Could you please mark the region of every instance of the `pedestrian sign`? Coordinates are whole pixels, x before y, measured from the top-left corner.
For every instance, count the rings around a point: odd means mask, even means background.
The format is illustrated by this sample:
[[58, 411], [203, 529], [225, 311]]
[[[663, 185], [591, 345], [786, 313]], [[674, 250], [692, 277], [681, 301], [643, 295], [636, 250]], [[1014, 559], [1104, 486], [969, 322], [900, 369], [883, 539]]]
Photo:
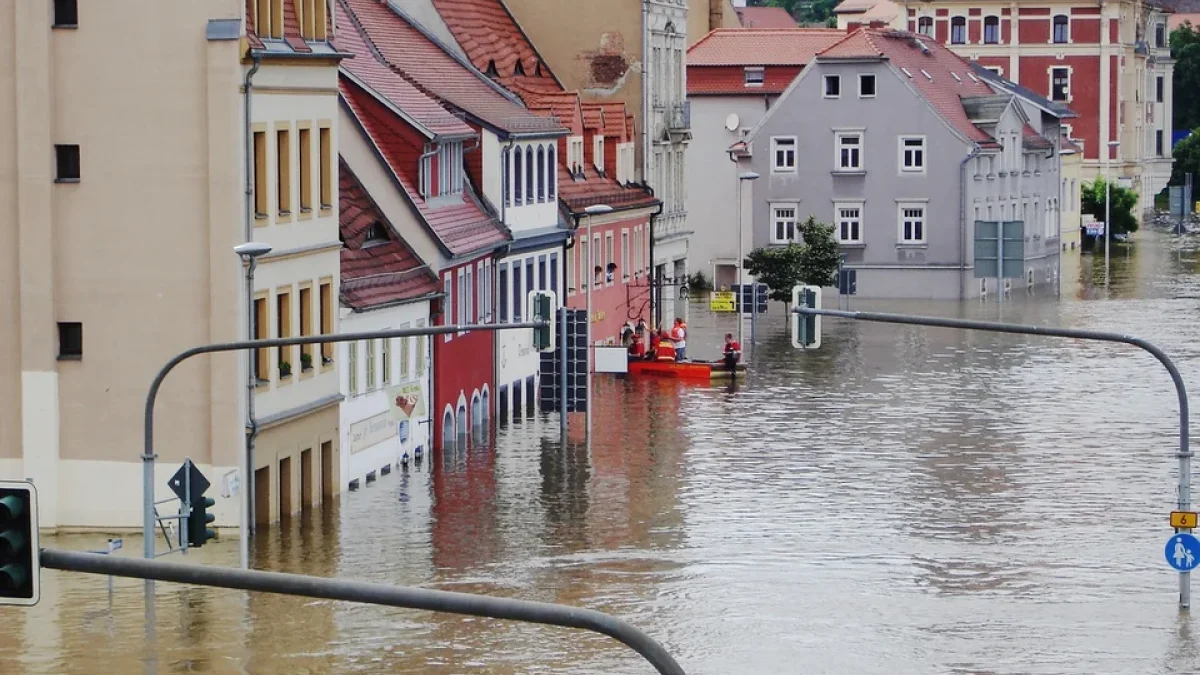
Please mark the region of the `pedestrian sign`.
[[1188, 572], [1200, 565], [1200, 540], [1193, 535], [1186, 533], [1177, 533], [1170, 538], [1165, 549], [1165, 556], [1169, 565], [1180, 572]]
[[1172, 528], [1179, 529], [1195, 529], [1197, 525], [1198, 516], [1197, 512], [1183, 511], [1172, 511], [1170, 515], [1170, 523]]

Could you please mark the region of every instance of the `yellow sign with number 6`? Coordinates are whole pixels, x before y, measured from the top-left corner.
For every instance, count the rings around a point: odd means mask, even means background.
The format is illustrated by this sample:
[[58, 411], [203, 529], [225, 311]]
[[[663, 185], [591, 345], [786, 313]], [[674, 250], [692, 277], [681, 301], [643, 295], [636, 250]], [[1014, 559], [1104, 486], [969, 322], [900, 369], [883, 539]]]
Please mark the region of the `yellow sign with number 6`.
[[1198, 515], [1196, 512], [1174, 511], [1170, 515], [1170, 522], [1172, 527], [1176, 529], [1193, 529], [1197, 527], [1198, 521]]

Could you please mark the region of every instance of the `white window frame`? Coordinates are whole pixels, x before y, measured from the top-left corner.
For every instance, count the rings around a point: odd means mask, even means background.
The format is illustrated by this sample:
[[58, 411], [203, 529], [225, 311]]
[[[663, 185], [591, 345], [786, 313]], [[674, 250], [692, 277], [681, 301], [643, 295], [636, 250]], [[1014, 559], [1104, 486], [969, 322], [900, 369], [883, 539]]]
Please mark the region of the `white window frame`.
[[[788, 244], [798, 241], [799, 212], [798, 203], [794, 202], [773, 202], [769, 204], [770, 212], [770, 225], [769, 240], [771, 244]], [[789, 220], [792, 222], [792, 239], [786, 238], [786, 232], [783, 238], [777, 236], [778, 225]], [[779, 211], [784, 209], [792, 211], [790, 218], [780, 218]]]
[[[980, 44], [990, 44], [995, 45], [1004, 44], [1003, 39], [1003, 23], [999, 15], [984, 15], [981, 20], [981, 25]], [[988, 19], [995, 19], [996, 32], [995, 36], [996, 40], [992, 42], [987, 41]]]
[[[874, 73], [859, 73], [857, 77], [858, 87], [858, 94], [859, 98], [876, 98], [877, 96], [878, 79]], [[865, 78], [870, 78], [873, 84], [873, 92], [869, 94], [864, 93], [863, 83]]]
[[[954, 15], [949, 18], [948, 44], [955, 45], [953, 44], [964, 45], [969, 43], [969, 21], [966, 15]], [[961, 41], [954, 41], [955, 34], [956, 20], [961, 20]]]
[[604, 138], [601, 133], [597, 133], [593, 138], [593, 164], [597, 171], [602, 172], [604, 168]]
[[615, 239], [613, 231], [605, 232], [604, 249], [605, 262], [603, 268], [602, 273], [606, 286], [611, 286], [615, 284], [616, 280], [615, 273], [610, 281], [608, 277], [608, 267], [615, 262]]
[[631, 275], [631, 265], [632, 259], [630, 243], [630, 230], [624, 227], [621, 231], [621, 242], [622, 276], [623, 280], [628, 281]]
[[[860, 245], [864, 243], [863, 225], [865, 208], [865, 201], [836, 201], [834, 205], [834, 219], [835, 237], [840, 244]], [[844, 237], [842, 232], [843, 218], [842, 210], [857, 210], [857, 216], [845, 218], [846, 222], [857, 224], [857, 237]]]
[[[928, 244], [928, 201], [907, 200], [903, 201], [897, 200], [897, 241], [900, 246], [923, 246]], [[921, 212], [919, 217], [911, 218], [920, 223], [920, 237], [905, 237], [905, 222], [908, 217], [904, 211], [917, 209]]]
[[[841, 76], [834, 74], [827, 74], [822, 76], [822, 97], [826, 99], [837, 99], [841, 97]], [[829, 86], [831, 82], [837, 82], [837, 94], [829, 95]]]
[[[1047, 97], [1052, 101], [1060, 103], [1069, 103], [1073, 101], [1072, 88], [1073, 90], [1073, 67], [1066, 65], [1059, 65], [1058, 64], [1047, 67], [1048, 87]], [[1054, 90], [1055, 84], [1054, 79], [1054, 70], [1066, 71], [1066, 82], [1065, 99], [1054, 99]]]
[[[756, 67], [748, 66], [744, 68], [744, 86], [747, 88], [760, 88], [764, 86], [765, 82], [765, 69], [762, 67]], [[751, 77], [757, 74], [757, 78]]]
[[[772, 173], [797, 173], [798, 140], [798, 136], [775, 136], [771, 138], [771, 159]], [[781, 142], [790, 143], [791, 147], [790, 166], [781, 166], [777, 162]]]
[[[453, 272], [447, 272], [444, 276], [443, 284], [444, 296], [442, 316], [443, 316], [443, 325], [448, 325], [452, 322], [456, 312], [455, 293], [455, 284]], [[444, 342], [450, 342], [454, 336], [451, 332], [444, 335]]]
[[[916, 18], [916, 34], [932, 38], [936, 36], [936, 21], [934, 17], [930, 15], [923, 15]], [[922, 31], [922, 22], [928, 21], [929, 32]]]
[[[902, 135], [898, 137], [899, 161], [899, 171], [904, 174], [925, 174], [927, 169], [928, 149], [926, 135]], [[909, 164], [909, 150], [919, 154], [920, 160], [919, 164]], [[907, 144], [911, 141], [920, 141], [919, 147], [910, 148]]]
[[[1071, 18], [1069, 14], [1052, 14], [1050, 18], [1051, 29], [1048, 41], [1049, 44], [1071, 44], [1072, 42]], [[1055, 41], [1055, 34], [1056, 20], [1059, 16], [1066, 18], [1066, 40], [1062, 42]]]
[[[834, 145], [835, 155], [835, 173], [859, 173], [865, 171], [865, 155], [864, 148], [865, 130], [843, 130], [835, 131], [835, 141]], [[857, 148], [858, 153], [856, 165], [851, 166], [842, 164], [842, 151], [846, 148]], [[846, 144], [845, 140], [851, 137], [857, 138], [857, 144]]]

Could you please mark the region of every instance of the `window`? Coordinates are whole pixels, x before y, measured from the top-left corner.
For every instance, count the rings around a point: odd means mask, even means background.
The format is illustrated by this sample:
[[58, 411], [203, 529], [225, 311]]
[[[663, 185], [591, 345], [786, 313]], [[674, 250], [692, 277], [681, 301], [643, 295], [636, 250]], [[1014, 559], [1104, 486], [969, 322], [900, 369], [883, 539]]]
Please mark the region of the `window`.
[[836, 98], [840, 97], [840, 75], [826, 75], [824, 78], [824, 98]]
[[785, 244], [796, 240], [796, 208], [794, 204], [784, 206], [772, 206], [772, 220], [771, 243]]
[[539, 204], [546, 202], [546, 171], [544, 147], [539, 145], [537, 152], [537, 196]]
[[475, 277], [474, 270], [468, 266], [465, 270], [463, 292], [465, 303], [465, 309], [464, 320], [466, 323], [473, 324], [477, 322], [475, 295]]
[[57, 322], [59, 345], [57, 360], [78, 360], [82, 358], [82, 324], [78, 322]]
[[303, 128], [298, 130], [298, 142], [300, 179], [299, 204], [301, 213], [311, 212], [312, 208], [311, 146], [311, 129]]
[[506, 148], [502, 150], [501, 169], [501, 186], [504, 206], [511, 206], [510, 175], [510, 168], [511, 154], [510, 149]]
[[513, 154], [514, 166], [513, 170], [514, 180], [514, 190], [513, 201], [514, 205], [519, 206], [523, 204], [523, 166], [523, 162], [524, 152], [518, 147]]
[[843, 172], [854, 172], [863, 170], [862, 153], [862, 134], [858, 132], [836, 132], [835, 143], [837, 155], [836, 160], [836, 170]]
[[931, 37], [934, 36], [934, 21], [932, 17], [926, 16], [918, 18], [918, 33]]
[[381, 373], [381, 377], [380, 381], [382, 385], [386, 386], [390, 384], [391, 380], [391, 370], [392, 366], [391, 359], [391, 351], [392, 339], [389, 338], [381, 340], [380, 347]]
[[549, 258], [550, 290], [557, 294], [559, 291], [559, 265], [558, 256], [556, 253], [552, 253]]
[[761, 67], [746, 67], [744, 70], [744, 85], [747, 87], [761, 87], [764, 83], [764, 69]]
[[548, 290], [546, 265], [547, 259], [545, 255], [543, 255], [538, 257], [537, 267], [538, 281], [537, 289], [543, 291]]
[[1155, 130], [1155, 148], [1156, 156], [1163, 157], [1165, 153], [1164, 142], [1164, 130]]
[[526, 171], [525, 180], [525, 185], [526, 203], [530, 204], [534, 203], [535, 195], [535, 178], [534, 151], [531, 145], [525, 150], [525, 167]]
[[984, 18], [983, 26], [984, 30], [983, 40], [985, 44], [998, 44], [1000, 41], [1000, 26], [999, 17], [995, 16], [989, 16]]
[[71, 183], [79, 181], [81, 174], [80, 145], [55, 145], [56, 159], [56, 183]]
[[508, 308], [509, 304], [508, 291], [508, 264], [504, 263], [499, 266], [498, 280], [499, 286], [498, 290], [499, 302], [499, 323], [506, 323], [508, 320]]
[[966, 18], [962, 16], [956, 16], [951, 19], [951, 44], [966, 44]]
[[899, 208], [899, 240], [901, 244], [926, 244], [925, 222], [926, 216], [925, 204], [912, 204], [900, 203]]
[[[289, 290], [278, 291], [276, 295], [277, 337], [281, 339], [291, 337], [292, 332], [291, 319], [291, 294]], [[280, 378], [290, 377], [292, 372], [292, 346], [279, 346], [276, 351]]]
[[[319, 292], [320, 314], [320, 329], [322, 335], [331, 335], [333, 332], [333, 310], [331, 290], [332, 283], [328, 281], [320, 283]], [[322, 359], [324, 364], [332, 363], [332, 353], [333, 347], [332, 343], [322, 343]]]
[[872, 98], [876, 96], [876, 76], [873, 74], [861, 74], [858, 76], [859, 94], [859, 98]]
[[614, 233], [610, 231], [605, 234], [605, 263], [604, 267], [605, 277], [605, 283], [611, 285], [614, 281], [614, 275], [612, 271], [615, 259], [614, 251], [615, 247]]
[[839, 243], [848, 244], [855, 244], [862, 243], [862, 215], [863, 205], [859, 203], [835, 204], [835, 211], [837, 226], [837, 236]]
[[522, 322], [523, 306], [522, 281], [522, 266], [520, 261], [515, 261], [512, 266], [512, 319], [514, 323], [518, 323]]
[[925, 138], [922, 136], [915, 136], [907, 137], [901, 136], [900, 141], [901, 163], [901, 171], [905, 172], [920, 173], [925, 171]]
[[1070, 72], [1068, 68], [1051, 68], [1051, 98], [1055, 101], [1065, 101], [1069, 100], [1069, 78]]
[[53, 27], [59, 28], [68, 27], [77, 27], [78, 23], [78, 17], [77, 0], [54, 0], [54, 6]]
[[547, 174], [548, 178], [547, 199], [551, 202], [555, 201], [556, 193], [557, 172], [556, 157], [556, 147], [552, 145], [548, 147], [547, 158]]
[[319, 157], [320, 207], [324, 210], [332, 208], [333, 196], [333, 180], [332, 175], [333, 163], [330, 127], [320, 127], [319, 132]]
[[577, 262], [576, 258], [578, 246], [577, 242], [575, 247], [567, 252], [568, 257], [565, 264], [567, 276], [567, 294], [574, 294], [576, 287], [576, 280]]
[[377, 388], [377, 378], [376, 357], [377, 345], [378, 341], [374, 339], [366, 340], [366, 391], [370, 392]]
[[1053, 17], [1053, 26], [1052, 39], [1054, 43], [1064, 44], [1069, 42], [1069, 18], [1065, 15], [1057, 15]]
[[[299, 294], [299, 304], [300, 336], [307, 337], [312, 336], [312, 299], [311, 286], [300, 287]], [[313, 344], [301, 345], [301, 372], [311, 371], [313, 363]]]
[[1165, 47], [1167, 42], [1166, 37], [1166, 25], [1160, 22], [1155, 24], [1155, 46], [1161, 48]]
[[[427, 364], [426, 341], [426, 336], [420, 334], [416, 339], [416, 352], [415, 356], [416, 366], [416, 374], [420, 376], [424, 375]], [[417, 327], [423, 327], [427, 324], [424, 319], [421, 319], [416, 322]]]
[[[399, 343], [399, 378], [401, 382], [408, 381], [411, 368], [410, 364], [411, 356], [411, 337], [401, 337]], [[401, 329], [409, 328], [409, 324], [405, 323], [400, 326]], [[418, 354], [418, 361], [420, 358], [420, 354]]]
[[358, 359], [357, 355], [358, 349], [358, 342], [350, 342], [348, 345], [347, 364], [348, 376], [348, 385], [349, 393], [352, 397], [358, 393]]
[[621, 244], [622, 276], [624, 280], [628, 280], [630, 277], [631, 262], [630, 235], [628, 230], [624, 229], [621, 233]]
[[291, 160], [290, 129], [286, 127], [276, 130], [277, 142], [277, 181], [276, 185], [277, 191], [277, 208], [280, 216], [289, 216], [292, 210], [291, 199], [291, 178], [290, 174]]
[[[269, 338], [269, 311], [266, 297], [259, 297], [254, 300], [254, 335], [256, 340], [264, 340]], [[257, 348], [255, 352], [255, 376], [258, 384], [265, 384], [270, 380], [269, 365], [269, 351], [265, 348]]]
[[267, 156], [266, 133], [262, 131], [257, 131], [253, 133], [254, 169], [254, 191], [255, 215], [259, 218], [266, 218], [269, 209], [267, 187]]
[[595, 169], [599, 172], [603, 172], [604, 162], [604, 138], [601, 133], [597, 133], [593, 138], [593, 164]]
[[603, 278], [602, 273], [603, 269], [601, 265], [603, 258], [603, 254], [601, 248], [601, 235], [595, 234], [592, 241], [590, 257], [594, 266], [591, 271], [595, 288], [600, 286]]
[[796, 170], [796, 149], [797, 141], [796, 137], [775, 137], [771, 139], [772, 151], [772, 171], [775, 173], [794, 173]]
[[1164, 102], [1164, 97], [1165, 81], [1163, 76], [1158, 76], [1156, 79], [1156, 102], [1160, 103]]

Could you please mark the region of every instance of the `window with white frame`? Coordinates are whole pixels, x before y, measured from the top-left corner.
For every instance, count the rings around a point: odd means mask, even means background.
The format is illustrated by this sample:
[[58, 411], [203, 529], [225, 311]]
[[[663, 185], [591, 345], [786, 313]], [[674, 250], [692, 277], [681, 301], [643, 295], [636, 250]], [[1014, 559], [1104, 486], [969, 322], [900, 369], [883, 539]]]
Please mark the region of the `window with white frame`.
[[1000, 41], [1000, 17], [992, 15], [984, 18], [983, 27], [983, 42], [986, 44], [998, 44]]
[[440, 145], [437, 153], [438, 167], [438, 176], [437, 195], [444, 195], [461, 193], [463, 188], [463, 147], [461, 142], [448, 142]]
[[796, 220], [797, 208], [795, 204], [772, 204], [771, 209], [772, 222], [771, 229], [771, 243], [778, 244], [790, 243], [796, 240]]
[[525, 173], [523, 169], [524, 155], [522, 148], [517, 147], [512, 151], [513, 161], [512, 177], [514, 189], [513, 204], [520, 207], [524, 202], [524, 177]]
[[951, 18], [951, 31], [950, 40], [951, 44], [965, 44], [967, 40], [966, 16], [956, 16]]
[[901, 136], [899, 140], [900, 146], [900, 167], [902, 172], [913, 173], [923, 173], [926, 167], [925, 160], [925, 136]]
[[546, 177], [547, 175], [545, 161], [545, 150], [543, 145], [539, 145], [537, 149], [536, 158], [536, 188], [537, 202], [542, 203], [546, 202]]
[[863, 242], [862, 222], [863, 216], [863, 202], [851, 202], [849, 203], [836, 203], [834, 208], [837, 240], [843, 244], [859, 244]]
[[509, 148], [503, 148], [501, 155], [501, 184], [504, 206], [512, 206], [511, 181], [511, 170], [510, 166], [511, 160], [511, 153]]
[[797, 171], [796, 158], [797, 137], [773, 137], [771, 141], [772, 153], [772, 173], [793, 173]]
[[1070, 69], [1063, 67], [1051, 68], [1051, 99], [1055, 101], [1069, 101], [1070, 77]]
[[744, 67], [744, 87], [762, 87], [764, 83], [764, 68], [760, 67]]
[[[444, 279], [444, 293], [442, 315], [442, 325], [445, 326], [449, 325], [455, 315], [454, 290], [455, 286], [451, 272], [446, 272]], [[451, 341], [453, 334], [447, 332], [444, 336], [445, 343]]]
[[603, 270], [602, 263], [603, 259], [602, 244], [602, 239], [600, 234], [594, 234], [591, 246], [591, 252], [590, 256], [592, 263], [592, 267], [588, 272], [589, 276], [593, 281], [595, 287], [601, 287], [603, 280]]
[[605, 149], [604, 144], [604, 137], [598, 132], [593, 139], [593, 164], [597, 171], [603, 171], [604, 165], [604, 153]]
[[614, 233], [610, 231], [605, 234], [605, 257], [604, 276], [606, 285], [612, 285], [615, 281], [615, 275], [611, 271], [615, 263], [615, 248]]
[[899, 244], [926, 244], [926, 203], [905, 203], [898, 204], [899, 224]]
[[547, 157], [546, 161], [547, 167], [547, 201], [554, 203], [556, 197], [556, 190], [558, 174], [556, 157], [557, 153], [557, 146], [551, 142], [547, 149]]
[[630, 247], [630, 233], [628, 229], [621, 230], [621, 258], [622, 276], [624, 280], [629, 280], [631, 273], [631, 263], [632, 257]]
[[934, 35], [934, 19], [930, 16], [923, 16], [918, 19], [917, 26], [918, 33], [926, 36], [933, 37]]
[[858, 74], [858, 92], [860, 98], [874, 98], [876, 95], [876, 76], [873, 74]]
[[823, 94], [824, 98], [839, 98], [841, 91], [841, 79], [839, 75], [825, 75], [823, 79]]
[[863, 163], [862, 132], [836, 132], [835, 136], [836, 162], [835, 166], [837, 171], [846, 172], [855, 172], [863, 170]]
[[566, 268], [567, 278], [567, 294], [570, 295], [574, 294], [576, 287], [576, 272], [577, 268], [576, 259], [578, 245], [576, 247], [567, 251], [567, 259], [564, 264]]
[[1052, 43], [1064, 44], [1069, 42], [1069, 17], [1063, 14], [1053, 16], [1052, 23]]
[[475, 323], [474, 280], [474, 272], [472, 268], [468, 266], [465, 270], [465, 281], [463, 287], [465, 309], [464, 318], [464, 323]]

